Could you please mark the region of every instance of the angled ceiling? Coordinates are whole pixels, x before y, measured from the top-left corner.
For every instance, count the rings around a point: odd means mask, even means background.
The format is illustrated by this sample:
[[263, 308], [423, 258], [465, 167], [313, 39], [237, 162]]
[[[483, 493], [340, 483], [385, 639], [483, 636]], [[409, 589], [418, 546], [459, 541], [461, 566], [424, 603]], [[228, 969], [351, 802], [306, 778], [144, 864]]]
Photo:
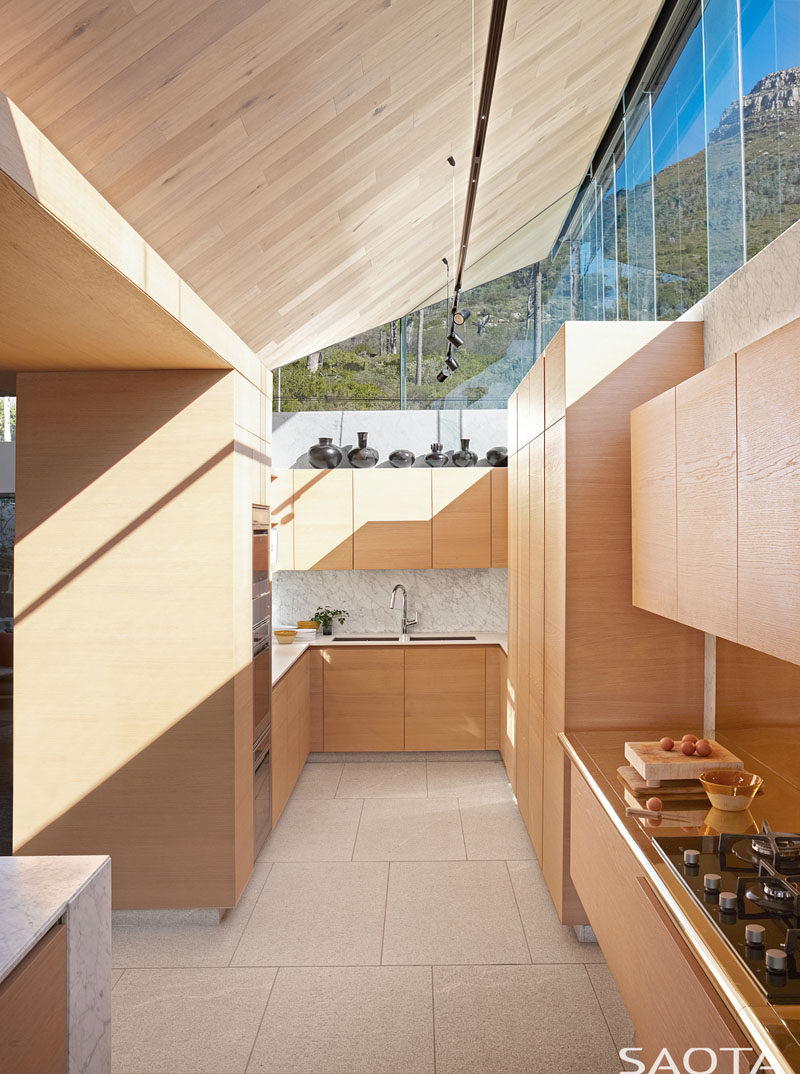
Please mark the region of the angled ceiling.
[[[442, 286], [442, 256], [453, 257], [452, 171], [445, 159], [456, 157], [456, 230], [460, 230], [472, 129], [471, 0], [62, 0], [7, 0], [0, 4], [0, 87], [218, 314], [270, 365], [282, 364], [418, 307]], [[659, 9], [659, 0], [510, 0], [469, 253], [466, 285], [510, 271], [545, 255]], [[476, 100], [490, 9], [489, 0], [474, 0]]]

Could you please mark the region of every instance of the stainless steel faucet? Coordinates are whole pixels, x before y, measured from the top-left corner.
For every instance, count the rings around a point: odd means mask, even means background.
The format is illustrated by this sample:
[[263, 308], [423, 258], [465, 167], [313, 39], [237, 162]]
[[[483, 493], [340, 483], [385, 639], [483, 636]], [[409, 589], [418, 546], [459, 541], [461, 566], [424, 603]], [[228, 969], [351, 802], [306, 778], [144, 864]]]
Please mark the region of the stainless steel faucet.
[[404, 585], [398, 583], [393, 588], [390, 601], [390, 609], [394, 609], [396, 598], [398, 591], [402, 591], [403, 601], [402, 630], [402, 636], [408, 635], [408, 627], [418, 623], [418, 616], [416, 613], [410, 618], [408, 614], [408, 598], [407, 591]]

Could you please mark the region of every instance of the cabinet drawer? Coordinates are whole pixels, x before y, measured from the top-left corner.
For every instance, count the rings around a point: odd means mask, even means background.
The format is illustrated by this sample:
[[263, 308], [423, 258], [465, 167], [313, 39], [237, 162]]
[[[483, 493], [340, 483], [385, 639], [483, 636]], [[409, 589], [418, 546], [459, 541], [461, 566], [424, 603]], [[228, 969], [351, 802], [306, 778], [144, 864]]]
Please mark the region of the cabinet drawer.
[[56, 925], [50, 931], [0, 985], [0, 1071], [9, 1074], [67, 1074], [67, 960], [66, 929], [64, 925]]

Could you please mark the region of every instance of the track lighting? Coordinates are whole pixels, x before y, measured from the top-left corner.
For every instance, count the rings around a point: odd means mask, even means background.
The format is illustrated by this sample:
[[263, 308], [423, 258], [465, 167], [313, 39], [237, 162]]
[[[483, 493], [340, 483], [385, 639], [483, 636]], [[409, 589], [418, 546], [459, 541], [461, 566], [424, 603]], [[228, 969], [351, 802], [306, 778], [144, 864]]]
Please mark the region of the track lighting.
[[437, 379], [440, 383], [444, 383], [451, 374], [451, 370], [444, 366], [437, 375]]
[[446, 338], [448, 343], [457, 348], [460, 348], [463, 344], [464, 340], [456, 333], [454, 327]]
[[458, 310], [453, 313], [453, 322], [455, 326], [463, 326], [469, 318], [472, 312], [468, 309], [463, 310]]
[[445, 360], [445, 366], [451, 371], [456, 371], [459, 367], [459, 362], [451, 355], [449, 353]]

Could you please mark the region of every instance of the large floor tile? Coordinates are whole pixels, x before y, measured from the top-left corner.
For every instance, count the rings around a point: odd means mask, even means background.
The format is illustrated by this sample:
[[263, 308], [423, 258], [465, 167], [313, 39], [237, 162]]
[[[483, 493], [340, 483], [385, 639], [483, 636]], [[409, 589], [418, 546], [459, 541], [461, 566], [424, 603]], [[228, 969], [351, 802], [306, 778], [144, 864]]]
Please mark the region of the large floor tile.
[[351, 858], [362, 807], [361, 801], [344, 799], [318, 800], [293, 798], [287, 804], [276, 826], [259, 855], [258, 861], [324, 861], [347, 860]]
[[242, 937], [233, 959], [233, 965], [270, 966], [297, 965], [380, 965], [388, 871], [387, 863], [369, 862], [279, 863], [274, 865]]
[[369, 967], [359, 968], [280, 969], [248, 1070], [265, 1074], [432, 1074], [434, 1068], [431, 972], [428, 967]]
[[312, 763], [348, 763], [352, 764], [381, 762], [390, 763], [405, 763], [409, 761], [424, 762], [425, 756], [419, 753], [399, 751], [368, 751], [360, 752], [340, 752], [318, 753], [309, 754], [308, 761]]
[[585, 967], [596, 994], [616, 1047], [620, 1049], [627, 1046], [632, 1046], [634, 1042], [634, 1027], [622, 998], [607, 965], [596, 964]]
[[391, 799], [378, 798], [365, 800], [353, 858], [357, 861], [411, 861], [460, 860], [466, 857], [457, 800], [453, 798], [419, 798]]
[[124, 969], [112, 969], [112, 989], [123, 975], [125, 971]]
[[479, 798], [460, 798], [459, 800], [467, 857], [471, 859], [523, 859], [535, 857], [534, 851], [516, 802], [512, 801], [487, 801]]
[[467, 966], [463, 967], [434, 967], [434, 995], [437, 1074], [551, 1074], [560, 1070], [572, 1074], [618, 1074], [620, 1061], [584, 966]]
[[403, 763], [381, 761], [372, 763], [346, 764], [336, 793], [338, 798], [382, 798], [427, 797], [426, 765], [411, 761]]
[[508, 866], [533, 963], [604, 963], [604, 958], [598, 943], [580, 943], [571, 928], [560, 923], [545, 881], [538, 863], [534, 861], [509, 861]]
[[271, 868], [270, 864], [257, 864], [237, 906], [218, 923], [192, 923], [190, 915], [180, 924], [150, 924], [114, 925], [112, 931], [112, 962], [115, 967], [220, 967], [228, 965], [256, 903]]
[[513, 792], [502, 761], [428, 761], [427, 765], [428, 785], [429, 797], [450, 796], [465, 798], [487, 800], [513, 800]]
[[490, 861], [466, 861], [462, 862], [394, 862], [390, 868], [383, 955], [383, 964], [480, 964], [529, 963], [529, 953], [505, 863]]
[[344, 766], [343, 762], [336, 764], [305, 764], [292, 793], [292, 798], [315, 799], [330, 799], [335, 797]]
[[113, 1021], [112, 1074], [238, 1074], [245, 1070], [276, 974], [275, 969], [128, 969], [112, 992]]

